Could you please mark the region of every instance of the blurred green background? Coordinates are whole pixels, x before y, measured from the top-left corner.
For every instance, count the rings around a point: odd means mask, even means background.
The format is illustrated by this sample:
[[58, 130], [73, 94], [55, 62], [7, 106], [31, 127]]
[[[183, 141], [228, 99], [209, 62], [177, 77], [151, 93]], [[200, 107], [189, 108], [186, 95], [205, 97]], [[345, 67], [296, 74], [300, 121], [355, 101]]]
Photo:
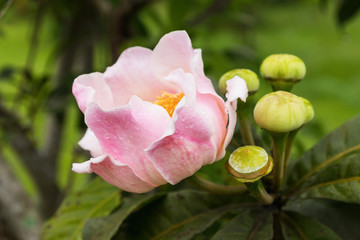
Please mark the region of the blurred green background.
[[[307, 75], [294, 89], [294, 93], [310, 100], [315, 108], [315, 118], [299, 135], [295, 156], [306, 150], [331, 131], [360, 112], [360, 17], [356, 15], [359, 4], [351, 0], [325, 1], [261, 1], [239, 0], [200, 0], [196, 1], [176, 0], [95, 0], [87, 1], [53, 0], [25, 1], [0, 0], [0, 163], [7, 172], [7, 181], [16, 182], [21, 196], [26, 200], [26, 204], [41, 208], [27, 218], [23, 217], [20, 224], [30, 229], [52, 214], [63, 195], [80, 187], [89, 179], [88, 175], [72, 174], [71, 163], [85, 161], [88, 155], [76, 146], [86, 129], [82, 115], [71, 93], [71, 86], [74, 78], [81, 74], [96, 71], [102, 72], [115, 61], [121, 52], [128, 47], [137, 45], [153, 48], [162, 35], [171, 31], [183, 29], [190, 35], [194, 48], [202, 48], [205, 72], [215, 83], [223, 73], [234, 68], [248, 68], [258, 73], [261, 62], [266, 56], [275, 53], [291, 53], [301, 58], [307, 66]], [[6, 215], [4, 204], [0, 199], [0, 218], [4, 223], [0, 230], [0, 237], [6, 234], [6, 229], [11, 222]], [[258, 98], [270, 91], [270, 86], [262, 79]], [[9, 184], [0, 179], [1, 187]]]

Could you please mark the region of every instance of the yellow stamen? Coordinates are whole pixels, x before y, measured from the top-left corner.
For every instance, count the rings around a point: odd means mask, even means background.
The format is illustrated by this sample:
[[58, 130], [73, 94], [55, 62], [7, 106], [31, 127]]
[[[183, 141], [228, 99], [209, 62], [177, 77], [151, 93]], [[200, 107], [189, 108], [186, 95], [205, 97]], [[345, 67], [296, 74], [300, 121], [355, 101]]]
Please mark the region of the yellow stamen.
[[156, 99], [153, 103], [163, 107], [168, 113], [172, 118], [172, 116], [175, 109], [175, 108], [184, 95], [183, 93], [172, 94], [164, 91], [162, 91], [161, 94], [161, 96], [157, 96], [157, 101]]

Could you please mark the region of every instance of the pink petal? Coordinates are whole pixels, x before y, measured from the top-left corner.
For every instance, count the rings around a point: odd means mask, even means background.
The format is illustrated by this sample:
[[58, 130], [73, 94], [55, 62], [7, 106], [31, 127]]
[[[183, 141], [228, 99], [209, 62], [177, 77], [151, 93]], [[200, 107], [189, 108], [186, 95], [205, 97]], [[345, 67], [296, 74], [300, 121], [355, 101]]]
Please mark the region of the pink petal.
[[193, 73], [196, 78], [196, 82], [197, 90], [202, 93], [211, 93], [216, 95], [216, 93], [212, 84], [211, 80], [205, 76], [203, 66], [203, 62], [201, 53], [201, 49], [194, 49], [192, 61], [191, 59], [191, 68]]
[[234, 131], [237, 119], [236, 108], [237, 110], [237, 99], [239, 98], [243, 101], [245, 102], [248, 95], [248, 91], [246, 83], [243, 79], [237, 76], [235, 76], [235, 77], [227, 81], [227, 91], [228, 91], [226, 95], [227, 99], [226, 106], [227, 112], [229, 116], [229, 121], [227, 134], [226, 136], [224, 145], [227, 146], [230, 142], [233, 136]]
[[103, 74], [96, 72], [95, 73], [85, 74], [81, 75], [75, 79], [73, 85], [72, 90], [75, 97], [77, 101], [78, 105], [82, 112], [85, 112], [87, 107], [90, 103], [94, 101], [98, 103], [101, 107], [105, 109], [109, 109], [113, 107], [112, 93], [107, 85], [104, 80]]
[[194, 103], [196, 100], [196, 85], [194, 77], [192, 74], [183, 72], [183, 69], [179, 68], [169, 73], [169, 75], [164, 79], [178, 87], [176, 88], [186, 96], [188, 102]]
[[225, 148], [228, 146], [224, 144], [225, 137], [227, 133], [228, 113], [227, 115], [225, 104], [223, 100], [216, 95], [210, 94], [198, 94], [197, 103], [202, 109], [206, 114], [211, 122], [214, 129], [213, 139], [216, 146], [217, 150], [216, 160], [221, 159], [225, 154]]
[[173, 92], [176, 91], [171, 85], [156, 76], [153, 71], [151, 64], [152, 51], [148, 49], [140, 47], [133, 47], [124, 51], [114, 65], [107, 68], [104, 74], [105, 80], [110, 87], [113, 93], [115, 105], [119, 107], [127, 104], [132, 96], [135, 95], [146, 101], [154, 101], [156, 97], [161, 95], [161, 91]]
[[93, 157], [97, 157], [101, 155], [103, 155], [102, 148], [101, 150], [100, 144], [94, 133], [89, 129], [88, 128], [85, 134], [78, 144], [84, 149], [90, 151], [90, 152]]
[[232, 139], [234, 132], [236, 124], [237, 119], [236, 108], [237, 103], [236, 101], [232, 102], [227, 101], [226, 103], [226, 107], [229, 118], [229, 122], [227, 127], [227, 131], [224, 143], [224, 148], [223, 150], [225, 155], [225, 149]]
[[156, 170], [144, 151], [152, 142], [160, 138], [164, 133], [171, 120], [165, 109], [157, 105], [143, 101], [139, 97], [133, 96], [128, 105], [108, 111], [105, 111], [96, 104], [91, 105], [87, 110], [85, 114], [85, 121], [88, 126], [94, 133], [99, 141], [104, 152], [110, 155], [120, 162], [129, 165], [140, 178], [145, 181], [157, 185], [163, 184], [166, 182], [160, 174]]
[[144, 181], [136, 175], [132, 169], [127, 165], [119, 162], [106, 155], [103, 155], [96, 158], [92, 158], [86, 162], [80, 163], [74, 163], [72, 170], [78, 173], [90, 173], [94, 172], [100, 176], [106, 181], [113, 185], [118, 187], [126, 191], [137, 193], [143, 193], [152, 190], [155, 186], [149, 183]]
[[212, 163], [215, 159], [217, 150], [212, 138], [214, 133], [214, 127], [205, 112], [197, 105], [186, 105], [186, 95], [180, 102], [177, 109], [174, 114], [172, 121], [174, 122], [174, 126], [167, 131], [167, 135], [155, 142], [146, 150], [155, 167], [168, 182], [175, 184], [185, 178], [192, 175], [204, 165]]
[[193, 49], [191, 44], [191, 40], [185, 31], [174, 31], [163, 36], [153, 51], [152, 61], [155, 73], [159, 76], [164, 77], [168, 75], [169, 73], [175, 69], [182, 68], [186, 72], [191, 72], [191, 63], [193, 56]]
[[[189, 73], [185, 73], [182, 69], [177, 69], [170, 73], [166, 80], [176, 84], [181, 91], [185, 93], [186, 103], [188, 105], [192, 105], [196, 104], [199, 110], [204, 112], [207, 117], [210, 121], [213, 129], [214, 129], [214, 133], [212, 137], [219, 151], [216, 159], [220, 159], [225, 153], [224, 141], [226, 133], [226, 127], [228, 119], [224, 102], [219, 96], [211, 93], [201, 94], [203, 93], [196, 93], [196, 85], [195, 80], [193, 75]], [[176, 112], [181, 104], [179, 104], [175, 111]]]

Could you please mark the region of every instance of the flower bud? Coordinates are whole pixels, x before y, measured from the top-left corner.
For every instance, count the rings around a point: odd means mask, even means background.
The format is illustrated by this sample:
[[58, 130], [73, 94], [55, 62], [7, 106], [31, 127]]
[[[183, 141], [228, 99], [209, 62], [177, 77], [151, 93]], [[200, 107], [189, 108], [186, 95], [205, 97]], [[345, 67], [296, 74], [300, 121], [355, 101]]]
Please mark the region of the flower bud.
[[296, 56], [288, 54], [273, 54], [264, 59], [261, 65], [260, 70], [262, 76], [267, 80], [271, 82], [272, 87], [274, 91], [283, 90], [290, 91], [295, 83], [301, 80], [305, 76], [306, 72], [306, 68], [304, 63], [301, 59]]
[[254, 182], [258, 180], [262, 177], [270, 173], [273, 167], [273, 161], [272, 159], [263, 148], [256, 146], [245, 146], [237, 149], [231, 154], [227, 162], [226, 167], [227, 171], [237, 180], [241, 182]]
[[270, 93], [262, 97], [257, 103], [254, 110], [254, 118], [257, 124], [262, 128], [275, 133], [285, 133], [300, 128], [305, 122], [311, 118], [310, 107], [307, 107], [303, 99], [295, 95], [288, 92], [282, 91], [278, 91], [276, 92]]
[[302, 100], [303, 100], [305, 106], [307, 111], [306, 119], [304, 123], [305, 124], [306, 124], [312, 120], [314, 116], [314, 110], [312, 104], [307, 99], [300, 97], [298, 97]]
[[250, 70], [246, 69], [234, 69], [223, 74], [219, 81], [219, 88], [221, 93], [224, 94], [228, 91], [227, 90], [226, 81], [231, 79], [236, 76], [237, 76], [245, 80], [248, 90], [248, 94], [251, 95], [256, 93], [259, 87], [259, 80], [257, 74]]

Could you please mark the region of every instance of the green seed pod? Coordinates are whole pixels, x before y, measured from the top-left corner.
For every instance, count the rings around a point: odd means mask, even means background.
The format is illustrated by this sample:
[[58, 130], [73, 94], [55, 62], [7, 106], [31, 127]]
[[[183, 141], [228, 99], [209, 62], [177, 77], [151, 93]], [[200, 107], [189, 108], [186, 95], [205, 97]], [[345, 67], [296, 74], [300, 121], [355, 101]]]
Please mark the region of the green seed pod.
[[219, 86], [220, 92], [225, 95], [227, 91], [226, 86], [226, 81], [231, 79], [236, 76], [237, 76], [245, 80], [248, 90], [248, 94], [251, 95], [256, 93], [259, 88], [259, 81], [258, 77], [256, 73], [250, 70], [246, 69], [234, 69], [223, 74], [219, 81]]
[[284, 133], [292, 131], [301, 127], [306, 121], [310, 116], [308, 112], [307, 106], [305, 104], [303, 99], [295, 95], [288, 92], [282, 91], [278, 91], [276, 92], [270, 93], [262, 97], [257, 103], [254, 110], [254, 118], [257, 124], [262, 128], [275, 133]]
[[264, 59], [262, 63], [260, 68], [260, 72], [263, 77], [270, 82], [274, 91], [280, 90], [291, 91], [294, 84], [304, 78], [306, 72], [306, 68], [304, 63], [301, 59], [296, 56], [288, 54], [273, 54]]
[[272, 159], [263, 148], [256, 146], [245, 146], [237, 149], [231, 154], [227, 162], [226, 167], [227, 171], [237, 180], [241, 182], [254, 182], [258, 180], [262, 177], [270, 173], [273, 167], [273, 161]]

